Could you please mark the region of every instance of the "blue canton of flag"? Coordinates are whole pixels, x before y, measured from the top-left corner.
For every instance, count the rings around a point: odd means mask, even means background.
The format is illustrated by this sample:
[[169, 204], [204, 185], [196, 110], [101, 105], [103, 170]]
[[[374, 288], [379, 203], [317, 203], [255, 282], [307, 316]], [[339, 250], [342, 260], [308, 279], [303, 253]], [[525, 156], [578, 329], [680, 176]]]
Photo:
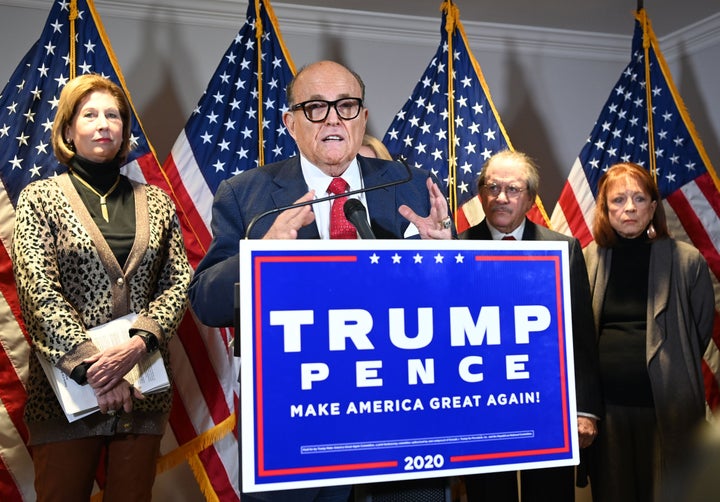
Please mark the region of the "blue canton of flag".
[[[458, 231], [463, 231], [469, 225], [477, 224], [482, 217], [462, 207], [469, 201], [475, 201], [477, 193], [477, 178], [484, 162], [496, 152], [510, 148], [510, 143], [492, 102], [480, 68], [469, 49], [457, 8], [446, 0], [442, 7], [441, 41], [438, 49], [410, 97], [388, 128], [383, 140], [392, 156], [403, 155], [411, 165], [428, 169], [441, 181], [446, 195], [454, 207], [465, 214], [458, 215]], [[454, 178], [449, 165], [450, 142], [454, 143], [457, 172]], [[454, 28], [450, 40], [446, 29], [447, 23], [453, 23]], [[451, 76], [454, 91], [452, 95], [447, 94]], [[452, 47], [452, 60], [448, 61], [449, 48]]]
[[[66, 168], [58, 163], [53, 154], [50, 136], [60, 92], [70, 77], [70, 0], [62, 0], [54, 3], [41, 36], [19, 64], [0, 96], [0, 178], [13, 207], [21, 190], [30, 182], [63, 172]], [[77, 75], [88, 73], [100, 74], [120, 84], [119, 77], [94, 21], [94, 13], [86, 0], [77, 0], [77, 7], [75, 56]], [[134, 145], [127, 162], [132, 161], [150, 152], [150, 147], [133, 112], [132, 119], [131, 140]]]
[[[240, 172], [294, 155], [297, 147], [283, 124], [282, 115], [288, 109], [285, 94], [285, 88], [292, 78], [294, 71], [277, 34], [272, 13], [260, 2], [261, 12], [259, 24], [256, 9], [256, 1], [250, 1], [246, 21], [223, 57], [185, 128], [185, 133], [197, 165], [212, 193], [216, 190], [221, 181]], [[258, 41], [256, 37], [258, 29], [262, 29], [260, 50], [261, 68], [258, 72]], [[258, 132], [261, 126], [263, 136], [261, 151]]]

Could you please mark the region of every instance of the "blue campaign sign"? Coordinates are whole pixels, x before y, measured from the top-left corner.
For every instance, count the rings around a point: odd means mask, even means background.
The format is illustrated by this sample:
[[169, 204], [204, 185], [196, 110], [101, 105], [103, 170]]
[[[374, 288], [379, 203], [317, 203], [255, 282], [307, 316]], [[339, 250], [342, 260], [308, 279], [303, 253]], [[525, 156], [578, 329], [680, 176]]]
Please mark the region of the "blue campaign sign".
[[567, 243], [557, 242], [439, 241], [401, 240], [376, 241], [247, 241], [240, 243], [241, 449], [243, 490], [249, 492], [430, 477], [578, 464]]

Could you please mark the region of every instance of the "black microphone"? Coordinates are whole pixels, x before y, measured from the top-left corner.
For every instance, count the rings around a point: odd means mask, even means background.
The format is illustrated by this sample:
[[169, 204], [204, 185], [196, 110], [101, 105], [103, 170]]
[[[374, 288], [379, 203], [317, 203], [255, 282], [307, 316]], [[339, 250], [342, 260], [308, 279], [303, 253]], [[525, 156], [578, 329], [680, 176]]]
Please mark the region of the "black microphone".
[[344, 193], [338, 194], [332, 194], [328, 196], [298, 203], [291, 204], [265, 211], [254, 216], [248, 225], [245, 234], [245, 239], [249, 239], [251, 231], [259, 220], [269, 215], [279, 213], [286, 210], [305, 206], [332, 200], [342, 197], [350, 197], [357, 194], [369, 192], [375, 190], [389, 187], [406, 183], [412, 180], [413, 174], [404, 157], [400, 156], [396, 159], [406, 170], [407, 176], [399, 180], [392, 181], [368, 188], [362, 188]]
[[375, 236], [367, 220], [367, 212], [365, 207], [359, 199], [348, 199], [343, 206], [343, 210], [346, 217], [355, 227], [361, 239], [375, 239]]

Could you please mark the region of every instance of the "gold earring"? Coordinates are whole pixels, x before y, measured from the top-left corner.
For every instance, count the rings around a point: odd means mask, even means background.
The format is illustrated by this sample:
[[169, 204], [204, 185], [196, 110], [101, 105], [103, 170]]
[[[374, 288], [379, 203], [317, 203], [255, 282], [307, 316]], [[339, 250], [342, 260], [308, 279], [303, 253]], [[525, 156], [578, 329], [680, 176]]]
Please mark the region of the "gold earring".
[[646, 231], [648, 238], [652, 240], [657, 236], [657, 233], [652, 223], [651, 222]]

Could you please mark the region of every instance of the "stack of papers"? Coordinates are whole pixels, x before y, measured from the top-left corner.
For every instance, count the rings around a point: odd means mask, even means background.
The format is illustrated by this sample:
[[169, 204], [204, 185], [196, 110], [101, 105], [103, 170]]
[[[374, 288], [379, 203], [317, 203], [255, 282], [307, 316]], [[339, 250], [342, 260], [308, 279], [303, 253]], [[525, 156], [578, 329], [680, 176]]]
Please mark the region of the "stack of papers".
[[[95, 393], [90, 385], [79, 385], [75, 381], [36, 352], [45, 373], [70, 423], [98, 411], [99, 407]], [[170, 386], [168, 376], [159, 350], [151, 354], [146, 355], [124, 378], [144, 394], [166, 391]], [[98, 349], [103, 350], [127, 341], [132, 324], [137, 317], [136, 313], [132, 313], [91, 329], [87, 332]]]

